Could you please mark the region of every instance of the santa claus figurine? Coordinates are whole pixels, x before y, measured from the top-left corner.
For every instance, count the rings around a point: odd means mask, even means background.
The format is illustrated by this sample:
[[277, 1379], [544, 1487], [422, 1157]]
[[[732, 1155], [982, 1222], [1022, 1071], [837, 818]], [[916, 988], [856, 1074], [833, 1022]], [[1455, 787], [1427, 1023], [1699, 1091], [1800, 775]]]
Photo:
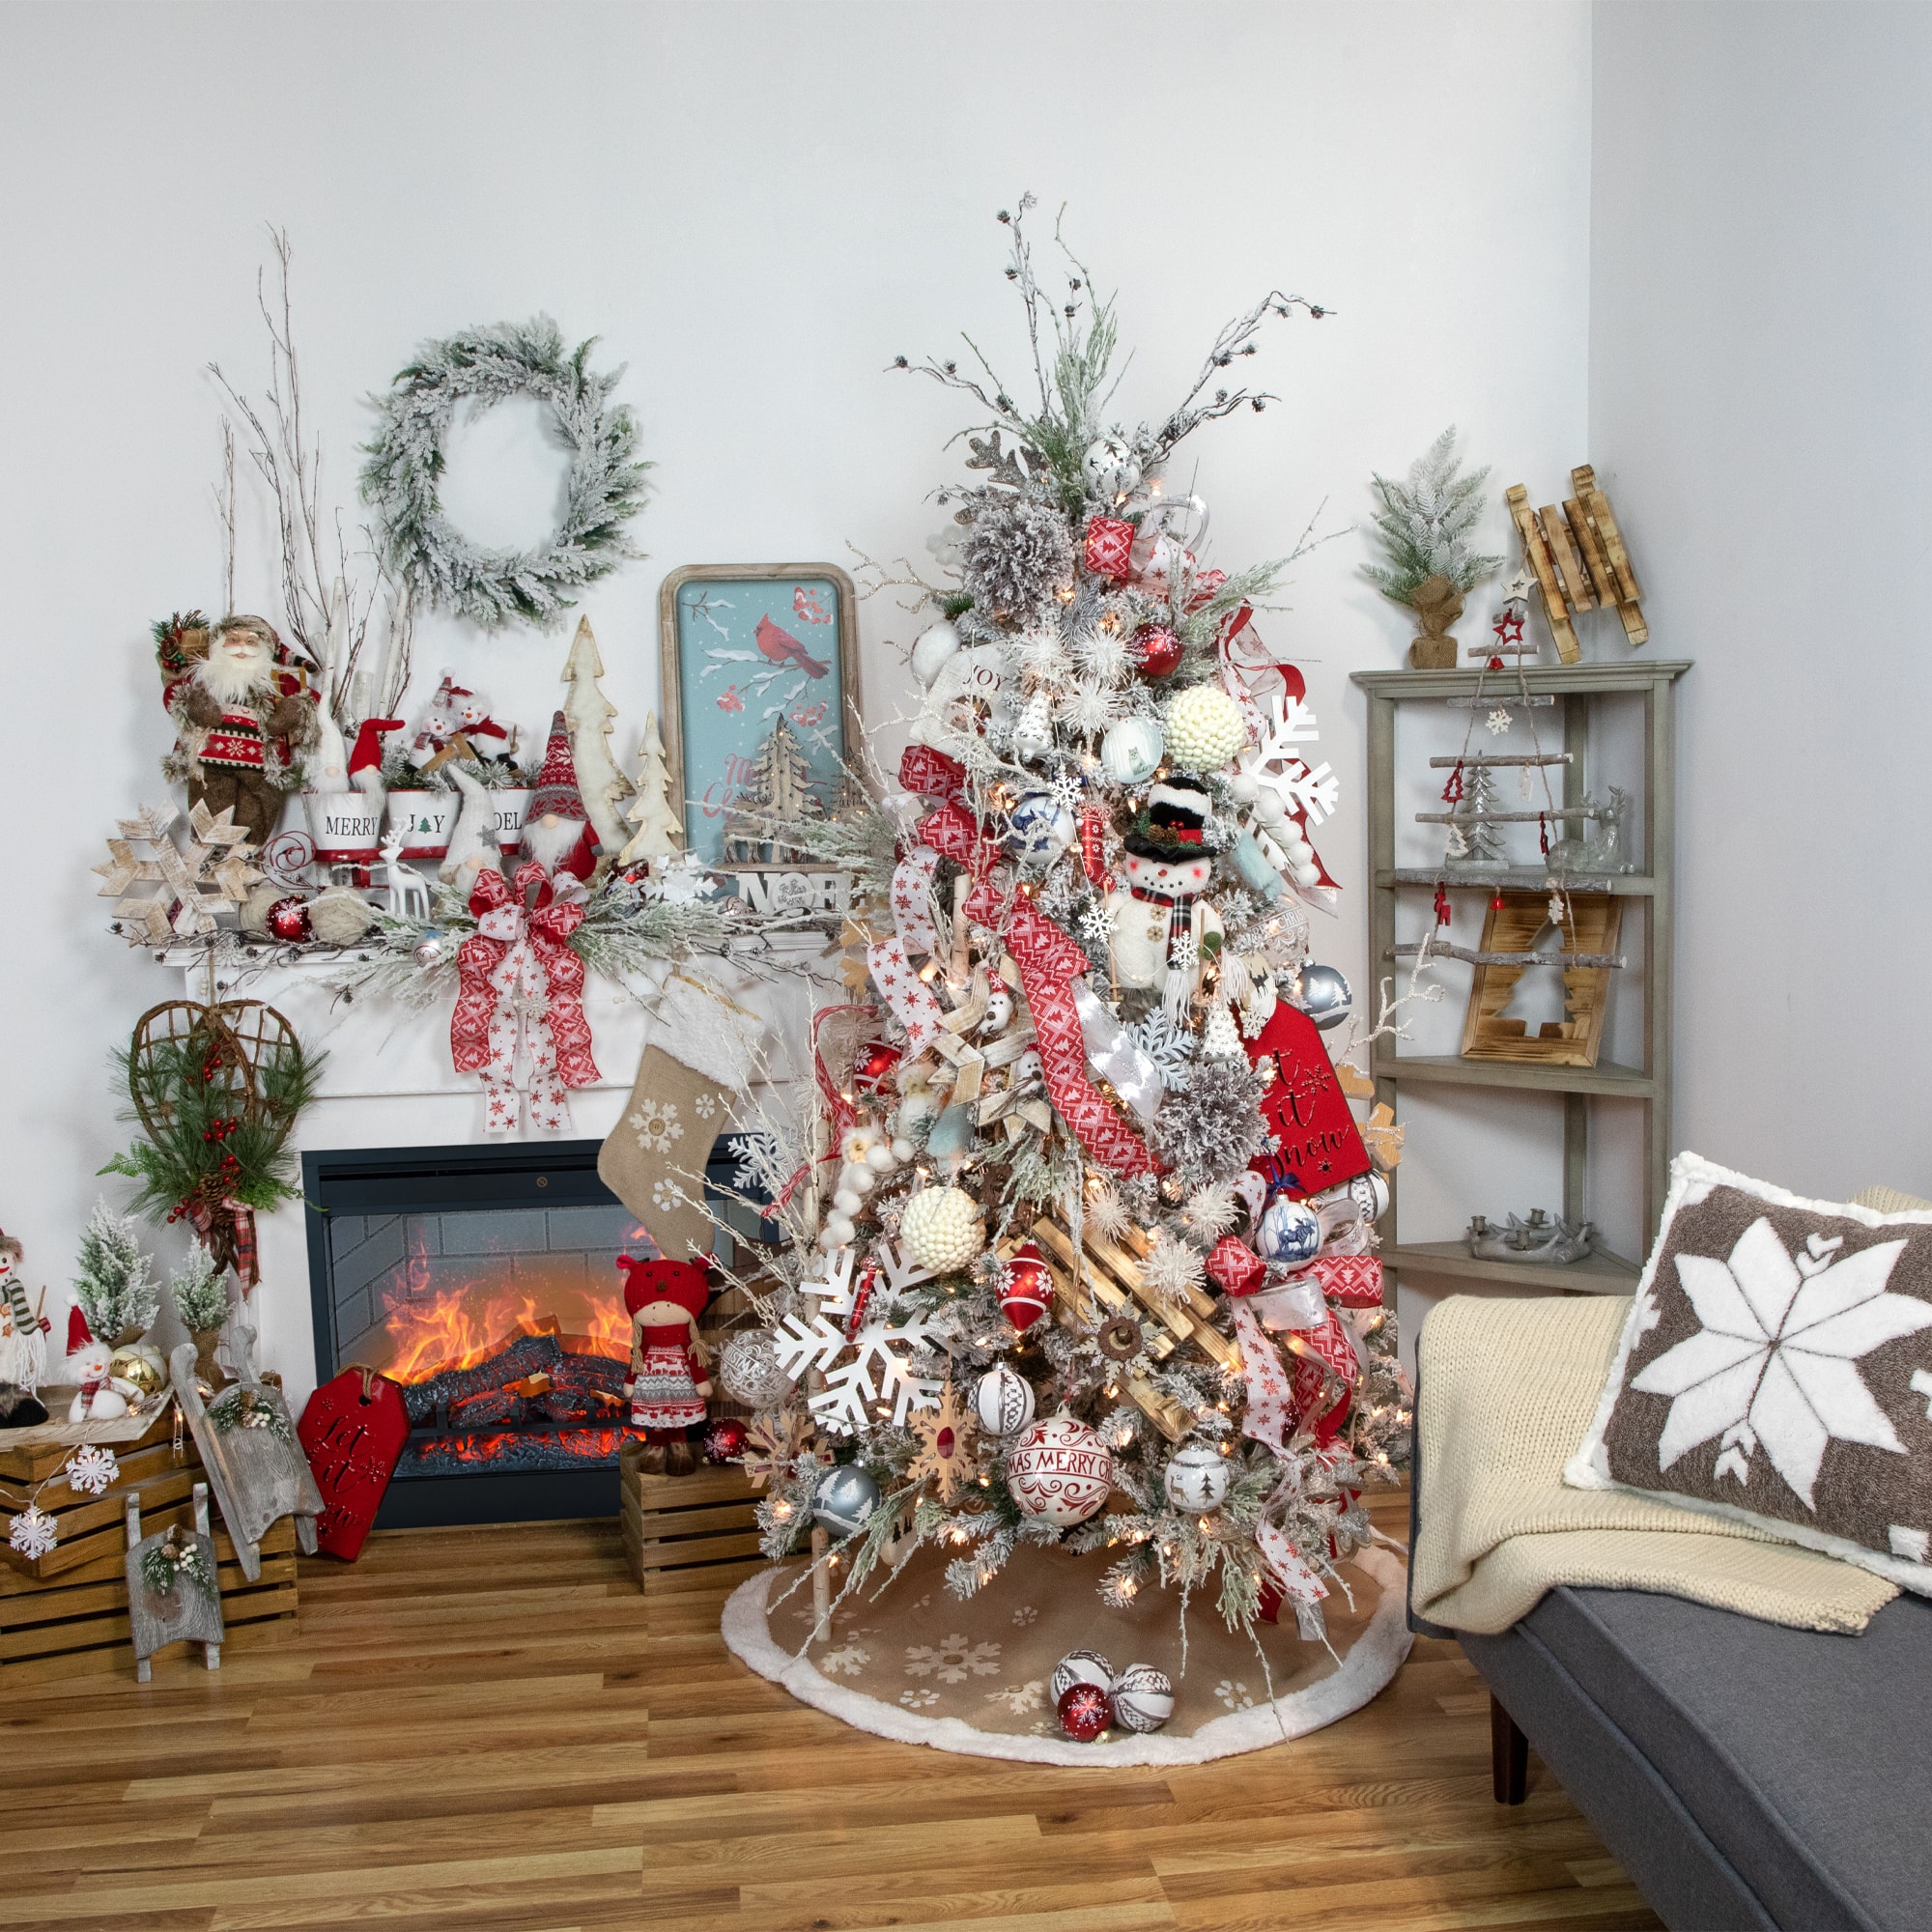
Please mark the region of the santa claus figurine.
[[696, 1324], [710, 1294], [706, 1264], [659, 1259], [642, 1261], [620, 1255], [616, 1264], [625, 1276], [624, 1300], [632, 1319], [631, 1378], [624, 1387], [631, 1400], [631, 1424], [647, 1432], [640, 1464], [647, 1473], [691, 1474], [696, 1464], [686, 1432], [705, 1421], [711, 1383], [700, 1378], [705, 1352]]
[[[177, 755], [192, 805], [203, 804], [215, 815], [229, 809], [255, 847], [264, 847], [276, 828], [286, 795], [284, 781], [296, 752], [316, 740], [315, 693], [308, 690], [272, 626], [257, 615], [227, 616], [208, 631], [206, 650], [164, 686], [164, 700], [178, 726]], [[174, 668], [163, 656], [164, 677]]]

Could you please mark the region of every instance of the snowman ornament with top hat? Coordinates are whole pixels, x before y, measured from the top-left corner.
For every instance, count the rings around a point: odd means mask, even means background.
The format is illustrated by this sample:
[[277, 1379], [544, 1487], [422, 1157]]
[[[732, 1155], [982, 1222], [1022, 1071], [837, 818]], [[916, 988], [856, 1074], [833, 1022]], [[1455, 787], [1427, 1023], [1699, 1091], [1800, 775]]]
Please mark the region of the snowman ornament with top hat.
[[1189, 783], [1155, 783], [1150, 791], [1145, 827], [1128, 834], [1123, 842], [1123, 887], [1110, 895], [1106, 903], [1112, 918], [1112, 963], [1116, 981], [1122, 990], [1155, 992], [1175, 1018], [1183, 1016], [1199, 982], [1199, 953], [1204, 943], [1221, 938], [1222, 924], [1212, 906], [1200, 897], [1213, 873], [1214, 854], [1206, 843], [1211, 816], [1207, 792]]

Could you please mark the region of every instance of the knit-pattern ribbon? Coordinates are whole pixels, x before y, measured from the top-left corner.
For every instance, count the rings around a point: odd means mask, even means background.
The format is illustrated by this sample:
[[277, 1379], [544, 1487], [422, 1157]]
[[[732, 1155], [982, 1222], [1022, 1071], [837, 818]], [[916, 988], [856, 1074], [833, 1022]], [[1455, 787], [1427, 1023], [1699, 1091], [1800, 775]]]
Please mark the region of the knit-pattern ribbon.
[[964, 797], [966, 770], [959, 761], [931, 747], [914, 744], [906, 747], [902, 753], [899, 771], [899, 782], [906, 792], [938, 798], [947, 803], [956, 804]]
[[1319, 1281], [1326, 1297], [1338, 1305], [1353, 1309], [1380, 1306], [1383, 1298], [1382, 1266], [1378, 1257], [1371, 1254], [1319, 1256], [1305, 1270]]
[[[1290, 1387], [1298, 1424], [1312, 1433], [1318, 1444], [1325, 1446], [1338, 1435], [1348, 1415], [1361, 1366], [1346, 1326], [1331, 1308], [1320, 1327], [1296, 1333], [1292, 1342], [1297, 1356]], [[1342, 1383], [1339, 1397], [1333, 1393], [1336, 1378]]]
[[1300, 1556], [1284, 1531], [1273, 1522], [1264, 1520], [1256, 1524], [1255, 1545], [1288, 1598], [1312, 1603], [1327, 1595], [1327, 1587]]
[[1112, 1173], [1128, 1176], [1155, 1171], [1158, 1166], [1143, 1141], [1087, 1077], [1087, 1045], [1070, 986], [1090, 966], [1084, 951], [1024, 895], [1002, 893], [989, 877], [999, 849], [981, 837], [974, 818], [957, 804], [948, 803], [929, 814], [919, 830], [923, 841], [965, 867], [980, 881], [964, 908], [970, 921], [1000, 931], [1019, 969], [1051, 1103], [1094, 1160]]
[[493, 869], [479, 873], [469, 903], [478, 930], [458, 949], [459, 991], [451, 1022], [452, 1060], [456, 1071], [480, 1073], [486, 1094], [488, 1131], [512, 1131], [518, 1126], [521, 1097], [515, 1082], [519, 1048], [526, 1052], [530, 1068], [527, 1098], [531, 1123], [554, 1132], [570, 1126], [566, 1089], [584, 1086], [599, 1078], [583, 1006], [584, 965], [566, 943], [584, 916], [580, 902], [554, 903], [545, 870], [532, 861], [519, 867], [512, 881]]

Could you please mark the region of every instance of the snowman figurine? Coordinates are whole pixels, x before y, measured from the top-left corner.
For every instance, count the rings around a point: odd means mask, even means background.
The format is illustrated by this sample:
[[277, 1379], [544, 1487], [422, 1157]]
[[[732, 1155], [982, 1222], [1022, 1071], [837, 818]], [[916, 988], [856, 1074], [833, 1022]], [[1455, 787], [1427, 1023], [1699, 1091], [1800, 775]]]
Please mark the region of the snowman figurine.
[[[1183, 1020], [1199, 980], [1199, 945], [1223, 930], [1219, 917], [1200, 896], [1212, 875], [1214, 859], [1204, 843], [1209, 807], [1206, 794], [1194, 787], [1155, 784], [1150, 794], [1147, 831], [1128, 834], [1123, 842], [1124, 888], [1110, 895], [1106, 904], [1113, 917], [1112, 960], [1115, 978], [1122, 989], [1158, 992], [1169, 1015]], [[1197, 909], [1201, 916], [1199, 935], [1195, 929]]]

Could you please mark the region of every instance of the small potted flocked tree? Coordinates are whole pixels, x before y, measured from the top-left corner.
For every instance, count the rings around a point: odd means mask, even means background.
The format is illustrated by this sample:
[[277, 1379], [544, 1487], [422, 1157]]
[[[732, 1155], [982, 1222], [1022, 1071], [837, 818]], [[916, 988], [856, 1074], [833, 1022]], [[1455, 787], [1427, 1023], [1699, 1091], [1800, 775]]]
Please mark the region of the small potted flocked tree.
[[197, 1239], [183, 1264], [170, 1272], [169, 1283], [177, 1313], [196, 1349], [195, 1374], [213, 1389], [219, 1387], [225, 1378], [214, 1359], [214, 1350], [230, 1311], [225, 1275], [216, 1267], [209, 1248]]
[[1457, 643], [1449, 629], [1463, 612], [1464, 594], [1481, 579], [1501, 566], [1501, 556], [1473, 553], [1468, 538], [1488, 504], [1482, 490], [1490, 469], [1460, 476], [1454, 450], [1456, 431], [1452, 424], [1411, 467], [1403, 484], [1376, 474], [1372, 484], [1382, 506], [1374, 520], [1387, 556], [1386, 564], [1366, 564], [1364, 573], [1387, 597], [1415, 611], [1423, 631], [1410, 644], [1409, 663], [1416, 668], [1456, 668]]

